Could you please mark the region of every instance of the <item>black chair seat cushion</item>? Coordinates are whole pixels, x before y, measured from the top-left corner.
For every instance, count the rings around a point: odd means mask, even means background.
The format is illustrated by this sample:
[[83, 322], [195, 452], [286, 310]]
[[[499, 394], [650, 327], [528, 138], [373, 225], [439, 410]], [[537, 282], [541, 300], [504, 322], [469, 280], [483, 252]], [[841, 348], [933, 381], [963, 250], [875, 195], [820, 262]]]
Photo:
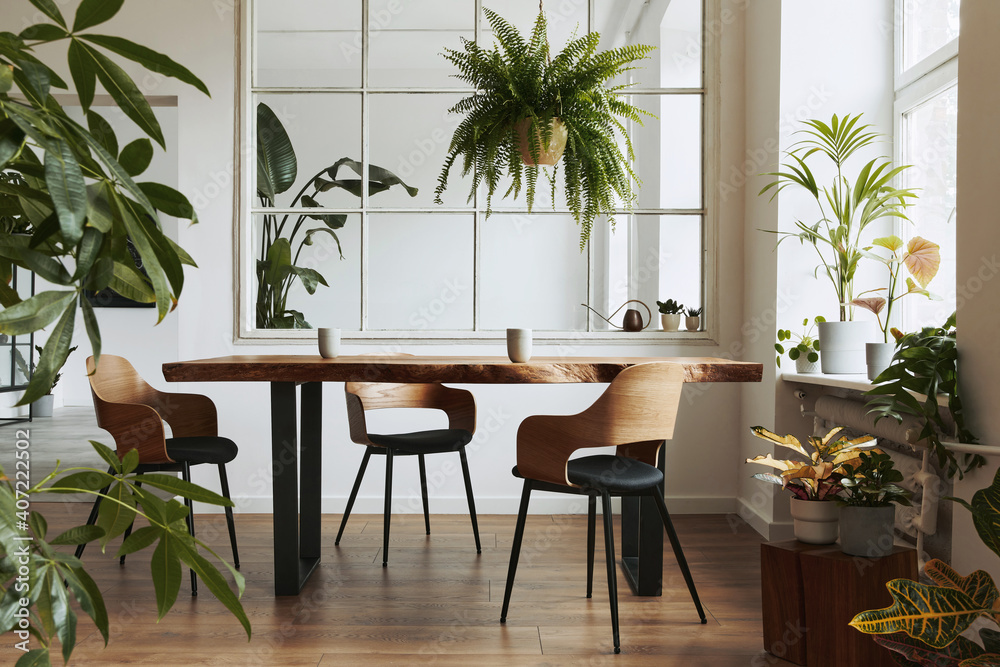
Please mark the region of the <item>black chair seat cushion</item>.
[[405, 453], [416, 454], [429, 454], [456, 451], [471, 442], [473, 435], [468, 431], [460, 429], [440, 429], [401, 434], [386, 435], [376, 434], [369, 434], [368, 438], [372, 443]]
[[197, 437], [182, 437], [166, 439], [167, 454], [175, 461], [192, 463], [225, 464], [234, 460], [238, 452], [238, 447], [232, 440], [222, 437], [201, 436]]
[[[663, 481], [663, 473], [657, 468], [632, 458], [614, 455], [595, 455], [569, 460], [567, 467], [567, 476], [570, 482], [584, 488], [606, 489], [613, 493], [632, 493], [652, 488]], [[523, 477], [515, 466], [511, 472], [517, 477]]]

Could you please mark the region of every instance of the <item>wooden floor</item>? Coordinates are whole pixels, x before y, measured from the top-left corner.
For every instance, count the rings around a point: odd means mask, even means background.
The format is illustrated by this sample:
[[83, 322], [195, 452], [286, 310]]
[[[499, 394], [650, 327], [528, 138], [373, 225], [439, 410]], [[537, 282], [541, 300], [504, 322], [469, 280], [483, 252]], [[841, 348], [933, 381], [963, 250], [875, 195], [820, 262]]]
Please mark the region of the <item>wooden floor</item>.
[[[130, 556], [124, 567], [92, 545], [83, 559], [105, 596], [111, 622], [111, 641], [106, 649], [89, 619], [80, 618], [78, 645], [71, 665], [144, 664], [171, 665], [472, 665], [476, 667], [564, 665], [753, 666], [790, 664], [763, 652], [760, 615], [759, 536], [735, 515], [687, 515], [674, 518], [709, 620], [702, 626], [672, 555], [665, 556], [663, 597], [634, 597], [618, 572], [622, 655], [613, 655], [601, 530], [598, 534], [593, 599], [586, 599], [585, 516], [530, 516], [507, 623], [498, 623], [515, 517], [490, 515], [479, 517], [484, 553], [476, 555], [467, 515], [431, 515], [432, 536], [424, 536], [422, 516], [394, 516], [388, 568], [381, 568], [381, 516], [353, 515], [340, 546], [333, 546], [340, 515], [324, 516], [323, 560], [300, 597], [273, 597], [270, 515], [236, 515], [242, 568], [248, 584], [242, 600], [254, 630], [249, 643], [239, 624], [205, 588], [198, 598], [189, 597], [186, 580], [174, 609], [157, 625], [148, 552]], [[84, 522], [89, 506], [81, 503], [35, 504], [32, 509], [44, 511], [52, 532]], [[221, 554], [231, 556], [222, 515], [198, 515], [197, 534]], [[0, 664], [13, 664], [12, 640], [0, 645]]]

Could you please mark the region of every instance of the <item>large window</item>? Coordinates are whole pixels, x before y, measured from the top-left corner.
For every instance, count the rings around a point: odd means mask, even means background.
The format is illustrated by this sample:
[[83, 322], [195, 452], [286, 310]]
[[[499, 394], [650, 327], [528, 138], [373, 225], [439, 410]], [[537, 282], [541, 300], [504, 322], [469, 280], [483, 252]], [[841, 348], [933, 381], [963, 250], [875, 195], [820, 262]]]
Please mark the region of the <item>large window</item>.
[[[271, 328], [256, 318], [261, 279], [257, 270], [281, 227], [285, 236], [301, 221], [301, 230], [324, 225], [335, 231], [312, 234], [309, 245], [290, 244], [293, 263], [324, 277], [312, 295], [305, 288], [316, 276], [295, 280], [286, 304], [313, 327], [341, 327], [345, 337], [360, 339], [497, 339], [508, 326], [534, 328], [536, 338], [573, 341], [674, 339], [696, 341], [713, 336], [716, 324], [714, 286], [705, 277], [714, 275], [714, 208], [704, 192], [713, 161], [715, 112], [709, 92], [718, 40], [705, 38], [717, 3], [687, 0], [551, 0], [545, 4], [552, 50], [560, 50], [571, 36], [593, 30], [602, 34], [602, 49], [637, 42], [658, 47], [642, 69], [631, 72], [636, 85], [627, 92], [631, 102], [652, 112], [657, 118], [627, 128], [636, 151], [634, 169], [643, 182], [634, 211], [617, 215], [613, 234], [608, 220], [600, 220], [584, 253], [578, 247], [579, 230], [561, 200], [561, 173], [553, 209], [547, 186], [528, 215], [524, 199], [496, 201], [488, 219], [482, 194], [467, 200], [468, 182], [454, 169], [441, 206], [433, 203], [433, 193], [458, 117], [447, 110], [471, 90], [464, 89], [441, 54], [444, 48], [460, 48], [462, 38], [493, 44], [482, 7], [495, 10], [527, 33], [539, 9], [535, 0], [247, 0], [244, 17], [239, 238], [239, 339], [309, 339], [308, 330]], [[297, 160], [296, 181], [270, 201], [260, 198], [256, 154], [260, 104], [271, 110], [287, 133]], [[580, 305], [608, 314], [627, 299], [640, 299], [652, 308], [654, 323], [642, 334], [622, 334]], [[660, 333], [655, 301], [671, 298], [704, 310], [702, 332]], [[367, 188], [357, 181], [373, 166], [388, 170], [403, 183], [374, 172]], [[312, 198], [316, 183], [335, 182]], [[326, 170], [347, 157], [336, 172]]]
[[896, 86], [895, 101], [897, 161], [914, 166], [902, 173], [904, 186], [919, 188], [919, 199], [909, 215], [914, 225], [903, 224], [900, 231], [904, 237], [919, 235], [941, 245], [942, 265], [929, 289], [943, 300], [931, 301], [918, 297], [909, 297], [903, 302], [901, 327], [906, 331], [916, 330], [923, 326], [940, 326], [956, 307], [956, 231], [958, 220], [956, 209], [958, 44], [960, 0], [896, 0]]

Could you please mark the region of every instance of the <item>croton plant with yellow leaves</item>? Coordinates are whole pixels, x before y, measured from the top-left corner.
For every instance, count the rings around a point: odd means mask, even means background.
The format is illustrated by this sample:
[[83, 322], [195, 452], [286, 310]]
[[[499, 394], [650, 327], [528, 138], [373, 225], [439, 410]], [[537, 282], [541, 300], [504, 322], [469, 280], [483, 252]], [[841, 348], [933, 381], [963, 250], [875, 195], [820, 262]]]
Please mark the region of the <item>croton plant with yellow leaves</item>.
[[842, 489], [841, 482], [844, 476], [844, 465], [850, 465], [856, 468], [861, 462], [859, 452], [865, 450], [875, 450], [876, 440], [873, 436], [867, 435], [852, 439], [844, 435], [834, 439], [845, 427], [836, 427], [822, 437], [811, 436], [807, 438], [811, 453], [792, 435], [781, 436], [761, 426], [755, 426], [750, 428], [754, 435], [794, 451], [806, 457], [807, 461], [774, 459], [770, 454], [746, 459], [746, 463], [756, 463], [770, 466], [778, 470], [780, 474], [764, 473], [755, 474], [754, 478], [781, 486], [801, 500], [831, 500]]
[[[913, 237], [906, 243], [898, 236], [893, 235], [875, 239], [872, 246], [865, 248], [861, 255], [884, 264], [888, 267], [888, 287], [865, 291], [851, 301], [850, 305], [862, 307], [875, 314], [885, 342], [889, 342], [889, 324], [892, 308], [895, 302], [909, 294], [919, 294], [932, 299], [939, 299], [927, 290], [928, 285], [938, 272], [941, 261], [939, 245], [918, 236]], [[897, 295], [897, 287], [905, 269], [911, 274], [905, 277], [906, 291]], [[871, 251], [875, 246], [889, 250], [889, 257], [884, 257]], [[885, 313], [884, 321], [880, 315], [884, 309]]]

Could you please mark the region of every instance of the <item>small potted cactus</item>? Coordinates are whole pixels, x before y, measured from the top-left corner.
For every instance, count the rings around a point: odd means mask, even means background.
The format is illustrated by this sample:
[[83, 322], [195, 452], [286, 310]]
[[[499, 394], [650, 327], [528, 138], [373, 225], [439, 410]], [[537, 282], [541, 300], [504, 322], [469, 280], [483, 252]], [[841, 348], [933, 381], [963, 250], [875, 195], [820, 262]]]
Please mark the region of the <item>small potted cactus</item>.
[[700, 330], [700, 316], [704, 310], [700, 308], [687, 308], [685, 322], [687, 331], [696, 331]]

